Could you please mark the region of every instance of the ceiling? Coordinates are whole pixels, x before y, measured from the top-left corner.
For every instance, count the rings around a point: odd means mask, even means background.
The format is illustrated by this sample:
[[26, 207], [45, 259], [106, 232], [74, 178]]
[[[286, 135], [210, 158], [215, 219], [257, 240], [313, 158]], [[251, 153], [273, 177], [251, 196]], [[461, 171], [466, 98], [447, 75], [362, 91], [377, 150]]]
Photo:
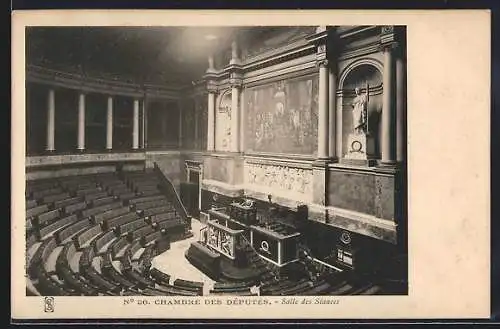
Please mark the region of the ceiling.
[[[189, 83], [200, 78], [206, 70], [208, 63], [207, 59], [210, 52], [228, 51], [234, 34], [250, 30], [258, 32], [261, 28], [175, 27], [29, 27], [26, 32], [26, 63], [34, 65], [38, 65], [61, 70], [83, 74], [95, 77], [114, 78], [129, 82], [158, 84], [171, 83]], [[209, 40], [208, 35], [215, 36], [216, 40]]]

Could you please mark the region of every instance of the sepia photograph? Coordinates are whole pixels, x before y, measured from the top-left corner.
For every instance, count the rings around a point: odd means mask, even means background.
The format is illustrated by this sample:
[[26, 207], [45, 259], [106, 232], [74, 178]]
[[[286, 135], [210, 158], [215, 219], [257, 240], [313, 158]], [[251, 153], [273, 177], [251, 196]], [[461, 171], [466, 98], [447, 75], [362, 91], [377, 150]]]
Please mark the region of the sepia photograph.
[[[447, 236], [459, 228], [471, 236], [470, 214], [442, 215], [457, 205], [436, 198], [440, 184], [427, 175], [447, 176], [432, 157], [440, 152], [449, 159], [435, 138], [431, 144], [429, 130], [420, 134], [412, 123], [425, 130], [420, 110], [407, 110], [423, 103], [414, 92], [423, 88], [434, 105], [453, 88], [435, 89], [431, 80], [426, 84], [409, 84], [409, 65], [431, 57], [432, 46], [428, 52], [416, 51], [409, 34], [412, 20], [396, 19], [329, 19], [294, 22], [290, 19], [256, 21], [252, 24], [220, 14], [209, 24], [195, 23], [197, 19], [158, 24], [159, 16], [138, 15], [137, 22], [119, 21], [84, 23], [82, 19], [60, 24], [37, 23], [20, 26], [24, 75], [14, 85], [19, 94], [17, 110], [25, 114], [17, 122], [22, 136], [16, 150], [20, 162], [17, 215], [13, 222], [14, 257], [23, 262], [12, 272], [23, 284], [21, 300], [32, 301], [38, 316], [68, 318], [70, 313], [102, 318], [112, 314], [146, 317], [145, 306], [170, 318], [196, 316], [188, 309], [200, 308], [200, 317], [214, 316], [257, 316], [257, 308], [283, 307], [265, 317], [364, 316], [360, 309], [368, 306], [388, 318], [399, 313], [386, 311], [401, 302], [402, 306], [428, 315], [433, 303], [417, 303], [415, 297], [440, 292], [422, 287], [424, 277], [435, 285], [456, 283], [460, 280], [449, 277], [456, 269], [443, 270], [436, 264], [474, 264], [469, 255], [441, 257], [445, 246], [459, 247]], [[458, 108], [438, 106], [442, 112], [425, 106], [430, 119], [441, 120]], [[466, 310], [475, 299], [459, 304], [456, 293], [450, 292], [457, 304], [447, 305], [453, 314]], [[454, 140], [451, 122], [440, 142]], [[477, 143], [478, 156], [468, 155], [476, 161], [485, 160]], [[413, 78], [425, 79], [423, 71], [413, 70]], [[351, 307], [354, 311], [332, 315], [335, 307], [341, 311]], [[414, 161], [423, 161], [428, 167], [419, 170]], [[431, 215], [411, 213], [436, 209]], [[431, 202], [423, 202], [422, 195], [433, 196]], [[479, 304], [469, 312], [481, 314]], [[410, 236], [419, 233], [419, 245]], [[475, 269], [485, 268], [480, 258]], [[476, 74], [488, 72], [479, 65]], [[481, 177], [476, 174], [473, 184], [479, 184]], [[434, 233], [445, 238], [425, 238]], [[457, 189], [443, 195], [452, 198]], [[454, 228], [445, 232], [440, 225]]]
[[26, 200], [27, 294], [46, 296], [144, 295], [149, 296], [203, 296], [210, 295], [263, 296], [407, 294], [405, 142], [405, 26], [237, 26], [231, 27], [29, 27], [26, 31]]

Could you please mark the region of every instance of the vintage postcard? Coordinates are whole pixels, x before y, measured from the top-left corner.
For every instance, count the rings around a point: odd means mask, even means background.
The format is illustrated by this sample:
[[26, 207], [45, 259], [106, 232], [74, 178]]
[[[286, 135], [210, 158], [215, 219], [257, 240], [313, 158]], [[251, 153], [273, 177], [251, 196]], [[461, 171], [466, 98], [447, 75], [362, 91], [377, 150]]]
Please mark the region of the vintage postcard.
[[295, 11], [29, 11], [13, 13], [12, 64], [13, 99], [12, 108], [12, 317], [17, 320], [30, 319], [320, 319], [489, 318], [490, 287], [489, 240], [490, 14], [486, 11]]

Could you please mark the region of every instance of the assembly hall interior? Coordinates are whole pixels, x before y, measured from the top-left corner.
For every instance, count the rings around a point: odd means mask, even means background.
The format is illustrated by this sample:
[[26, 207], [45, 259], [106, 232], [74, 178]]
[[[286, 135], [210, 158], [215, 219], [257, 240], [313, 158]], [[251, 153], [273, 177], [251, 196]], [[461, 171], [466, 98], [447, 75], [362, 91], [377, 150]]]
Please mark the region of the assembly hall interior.
[[402, 26], [287, 26], [177, 27], [30, 27], [26, 29], [25, 113], [26, 123], [25, 191], [26, 291], [27, 296], [138, 296], [189, 296], [408, 295], [406, 117], [406, 28]]

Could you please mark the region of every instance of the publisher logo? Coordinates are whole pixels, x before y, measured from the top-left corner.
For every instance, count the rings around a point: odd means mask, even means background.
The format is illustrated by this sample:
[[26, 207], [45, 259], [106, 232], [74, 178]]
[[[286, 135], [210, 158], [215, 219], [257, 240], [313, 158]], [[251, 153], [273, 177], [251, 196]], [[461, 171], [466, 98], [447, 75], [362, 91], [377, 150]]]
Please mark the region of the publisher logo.
[[50, 313], [54, 312], [54, 297], [45, 297], [44, 300], [44, 310], [46, 313]]

